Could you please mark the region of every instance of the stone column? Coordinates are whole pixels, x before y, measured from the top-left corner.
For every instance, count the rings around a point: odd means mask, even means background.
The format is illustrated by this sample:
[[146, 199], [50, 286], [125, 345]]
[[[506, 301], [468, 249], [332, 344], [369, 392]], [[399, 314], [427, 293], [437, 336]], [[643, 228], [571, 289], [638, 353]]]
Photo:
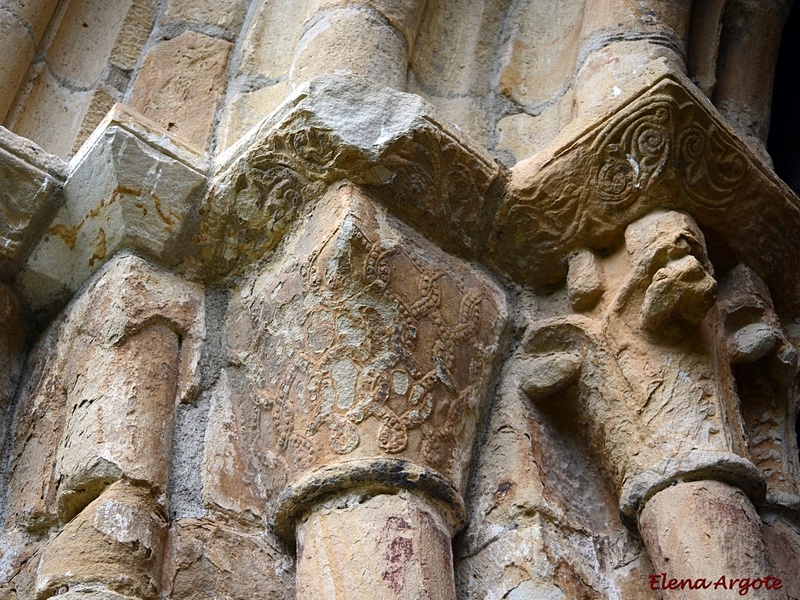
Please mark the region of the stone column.
[[[604, 261], [588, 250], [571, 257], [567, 280], [568, 296], [576, 312], [586, 313], [531, 326], [523, 342], [533, 353], [522, 388], [534, 401], [543, 402], [568, 387], [577, 386], [578, 409], [592, 446], [619, 494], [621, 510], [631, 526], [639, 525], [656, 570], [667, 572], [667, 579], [735, 577], [761, 578], [771, 574], [758, 516], [752, 503], [764, 501], [764, 476], [749, 459], [727, 352], [718, 345], [715, 329], [717, 286], [702, 233], [690, 216], [672, 211], [656, 211], [630, 224], [625, 231], [625, 247]], [[725, 532], [742, 530], [744, 543], [726, 543]], [[695, 536], [708, 531], [714, 555]], [[686, 502], [687, 510], [678, 510], [679, 502]], [[700, 510], [692, 504], [711, 506]]]
[[[656, 577], [656, 584], [664, 600], [698, 598], [713, 600], [728, 599], [738, 594], [761, 600], [787, 598], [782, 583], [775, 577], [761, 531], [761, 521], [751, 502], [739, 489], [718, 481], [698, 481], [687, 483], [680, 483], [659, 492], [646, 503], [639, 520], [639, 529], [651, 560], [655, 574], [666, 573], [666, 578]], [[694, 587], [698, 579], [703, 581], [701, 588], [678, 587], [683, 579], [690, 579]], [[721, 583], [721, 576], [725, 581], [725, 586], [715, 584]], [[670, 580], [678, 580], [671, 585]]]
[[246, 281], [233, 295], [229, 314], [230, 400], [239, 419], [239, 443], [259, 466], [262, 486], [279, 494], [271, 500], [274, 527], [288, 543], [297, 547], [297, 597], [301, 600], [324, 598], [372, 599], [385, 597], [455, 600], [450, 539], [465, 522], [463, 498], [473, 445], [506, 319], [504, 296], [488, 278], [391, 218], [359, 188], [344, 184], [332, 188], [289, 244], [281, 261]]
[[[65, 527], [44, 546], [36, 577], [36, 594], [48, 597], [56, 593], [70, 597], [86, 592], [101, 594], [103, 598], [157, 598], [166, 529], [167, 492], [176, 401], [189, 396], [202, 332], [202, 296], [200, 288], [157, 270], [135, 255], [113, 258], [64, 315], [57, 335], [47, 336], [49, 369], [44, 368], [41, 382], [31, 381], [30, 396], [22, 399], [13, 451], [16, 458], [10, 478], [10, 513], [12, 524], [33, 530], [64, 523]], [[44, 428], [34, 415], [44, 405], [50, 421]], [[26, 481], [37, 469], [42, 476], [35, 482]]]
[[717, 80], [712, 99], [715, 106], [760, 158], [771, 164], [766, 145], [769, 128], [775, 66], [780, 48], [780, 34], [792, 4], [789, 0], [766, 0], [750, 1], [734, 0], [727, 3], [723, 19], [717, 67]]
[[0, 51], [4, 59], [0, 62], [0, 80], [3, 84], [0, 88], [0, 124], [4, 121], [33, 58], [37, 46], [58, 4], [58, 0], [36, 0], [25, 2], [14, 0], [2, 0], [0, 4]]
[[341, 0], [316, 0], [313, 4], [302, 35], [297, 45], [290, 73], [291, 84], [295, 87], [319, 75], [335, 72], [347, 72], [399, 90], [405, 89], [408, 64], [427, 0], [360, 0], [356, 2]]
[[588, 0], [585, 8], [575, 80], [575, 95], [579, 114], [613, 104], [615, 99], [623, 94], [626, 98], [641, 88], [641, 82], [659, 72], [686, 73], [685, 56], [692, 0], [678, 0], [667, 2], [660, 0]]

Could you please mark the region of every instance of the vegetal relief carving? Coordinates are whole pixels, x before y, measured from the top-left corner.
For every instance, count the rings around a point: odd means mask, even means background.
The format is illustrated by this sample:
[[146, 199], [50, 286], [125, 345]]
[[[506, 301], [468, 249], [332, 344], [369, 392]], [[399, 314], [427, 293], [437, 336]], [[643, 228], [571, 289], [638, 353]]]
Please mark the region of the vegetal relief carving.
[[[736, 409], [738, 401], [726, 357], [719, 354], [714, 329], [717, 288], [701, 231], [690, 217], [674, 211], [656, 211], [632, 223], [625, 231], [625, 247], [601, 261], [604, 293], [594, 308], [587, 308], [584, 315], [558, 317], [530, 324], [523, 341], [522, 350], [527, 353], [521, 389], [535, 402], [551, 402], [549, 398], [564, 397], [577, 402], [599, 460], [615, 484], [623, 512], [633, 518], [644, 500], [671, 482], [684, 478], [718, 478], [742, 487], [755, 497], [763, 493], [763, 479], [747, 458], [744, 434]], [[595, 261], [582, 260], [582, 264], [596, 275]], [[571, 281], [587, 279], [571, 272]]]
[[737, 258], [756, 257], [757, 267], [771, 278], [781, 278], [775, 267], [774, 257], [790, 257], [790, 250], [778, 247], [780, 206], [789, 211], [793, 201], [749, 153], [745, 146], [684, 80], [671, 76], [663, 78], [615, 113], [557, 148], [522, 162], [513, 168], [506, 199], [496, 214], [488, 248], [488, 260], [519, 281], [539, 287], [563, 281], [568, 257], [584, 247], [605, 253], [620, 245], [628, 224], [656, 209], [670, 209], [690, 213], [705, 230], [723, 236]]
[[229, 340], [234, 386], [249, 390], [238, 398], [243, 431], [254, 431], [247, 444], [264, 477], [274, 476], [276, 462], [286, 477], [272, 484], [277, 490], [299, 474], [340, 461], [376, 457], [393, 457], [412, 461], [438, 472], [460, 487], [480, 409], [505, 315], [501, 296], [487, 280], [458, 261], [447, 257], [405, 228], [387, 218], [353, 188], [341, 188], [319, 208], [287, 255], [290, 259], [262, 273], [247, 285], [231, 312]]

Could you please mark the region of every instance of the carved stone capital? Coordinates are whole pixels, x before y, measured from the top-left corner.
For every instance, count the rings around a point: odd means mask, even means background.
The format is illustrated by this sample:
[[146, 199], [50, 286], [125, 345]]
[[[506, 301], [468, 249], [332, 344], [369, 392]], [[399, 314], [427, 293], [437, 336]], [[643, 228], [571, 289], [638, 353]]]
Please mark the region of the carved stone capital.
[[[317, 502], [333, 494], [411, 489], [443, 507], [454, 532], [464, 523], [463, 495], [474, 441], [507, 319], [504, 296], [491, 280], [467, 264], [446, 254], [388, 214], [359, 189], [348, 185], [332, 189], [291, 240], [282, 260], [243, 282], [229, 306], [228, 355], [232, 365], [226, 374], [234, 425], [239, 433], [220, 454], [240, 456], [248, 464], [258, 465], [253, 477], [262, 482], [263, 502], [272, 506], [278, 530], [291, 541], [296, 519]], [[236, 474], [221, 472], [210, 487], [222, 507], [226, 495], [244, 496], [247, 492], [224, 487]]]
[[744, 260], [778, 293], [775, 300], [778, 307], [800, 309], [800, 281], [793, 275], [800, 244], [794, 233], [800, 225], [800, 208], [797, 197], [747, 146], [689, 81], [675, 73], [664, 75], [602, 121], [592, 123], [563, 141], [513, 168], [506, 198], [496, 215], [486, 257], [487, 262], [525, 284], [540, 286], [557, 283], [565, 279], [567, 256], [585, 247], [605, 252], [620, 245], [626, 225], [657, 208], [677, 210], [691, 215], [705, 232], [713, 262], [723, 268]]
[[20, 137], [0, 126], [0, 279], [9, 279], [15, 275], [31, 252], [52, 215], [62, 200], [62, 187], [67, 176], [67, 166], [58, 158], [48, 154], [27, 139]]
[[482, 252], [488, 230], [488, 219], [499, 199], [488, 193], [502, 169], [483, 151], [472, 145], [456, 128], [445, 123], [432, 106], [417, 95], [403, 93], [353, 77], [324, 76], [305, 85], [219, 159], [212, 192], [202, 209], [203, 223], [196, 240], [202, 249], [203, 268], [213, 275], [238, 270], [275, 248], [300, 214], [306, 214], [333, 181], [348, 181], [362, 186], [397, 215], [449, 251], [473, 258]]
[[107, 260], [122, 249], [129, 249], [145, 255], [166, 266], [173, 266], [191, 251], [190, 240], [185, 240], [187, 224], [196, 213], [196, 205], [205, 183], [203, 158], [198, 151], [169, 136], [165, 131], [145, 118], [117, 104], [69, 164], [69, 177], [64, 187], [64, 202], [47, 227], [19, 277], [19, 284], [24, 297], [33, 310], [38, 311], [65, 301]]

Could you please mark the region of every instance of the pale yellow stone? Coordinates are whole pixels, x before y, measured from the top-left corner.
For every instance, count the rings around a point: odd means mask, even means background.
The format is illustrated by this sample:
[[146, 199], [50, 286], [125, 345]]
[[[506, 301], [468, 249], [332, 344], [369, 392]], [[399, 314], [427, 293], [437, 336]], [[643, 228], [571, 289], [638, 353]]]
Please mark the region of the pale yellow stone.
[[92, 93], [90, 102], [74, 141], [71, 154], [75, 154], [91, 134], [113, 107], [117, 100], [109, 94], [106, 89], [101, 88], [96, 90]]
[[64, 87], [50, 73], [45, 67], [37, 75], [32, 83], [21, 110], [13, 125], [14, 132], [35, 142], [45, 150], [62, 158], [69, 158], [77, 135], [93, 95], [91, 91], [73, 91]]
[[510, 38], [501, 51], [501, 68], [498, 91], [517, 103], [526, 106], [537, 106], [553, 100], [564, 93], [570, 84], [577, 56], [580, 24], [584, 0], [571, 0], [553, 3], [536, 0], [528, 0], [518, 7], [509, 19], [514, 28]]
[[134, 88], [130, 103], [131, 107], [157, 122], [168, 131], [201, 148], [206, 147], [210, 140], [215, 112], [223, 96], [226, 85], [226, 72], [228, 57], [232, 47], [232, 43], [187, 30], [175, 39], [162, 42], [150, 50], [145, 60]]
[[462, 132], [468, 136], [480, 146], [488, 146], [489, 126], [486, 112], [472, 96], [456, 97], [445, 97], [429, 96], [414, 87], [412, 79], [412, 87], [409, 91], [420, 94], [433, 104], [442, 114], [446, 119], [460, 128]]
[[0, 123], [4, 120], [13, 102], [34, 55], [34, 43], [24, 26], [10, 13], [0, 7], [0, 50], [3, 58], [0, 62], [0, 107]]
[[222, 115], [218, 131], [218, 151], [222, 152], [237, 141], [262, 119], [279, 106], [286, 96], [288, 87], [284, 82], [269, 86], [253, 91], [237, 93], [226, 106]]
[[125, 71], [131, 71], [136, 65], [145, 43], [149, 37], [154, 20], [158, 4], [157, 0], [133, 0], [110, 55], [110, 63]]
[[58, 0], [4, 0], [0, 5], [25, 21], [33, 34], [35, 43], [40, 41], [59, 3]]
[[424, 18], [418, 34], [411, 66], [419, 86], [432, 95], [441, 96], [466, 95], [482, 96], [490, 92], [494, 55], [494, 42], [502, 26], [502, 15], [508, 2], [504, 0], [485, 0], [478, 2], [471, 0], [428, 0]]
[[366, 78], [396, 89], [405, 89], [406, 77], [407, 51], [404, 41], [396, 30], [367, 12], [349, 8], [326, 13], [308, 29], [298, 43], [295, 58], [290, 73], [291, 84], [295, 87], [320, 75], [328, 73], [346, 73]]
[[108, 60], [133, 0], [124, 0], [112, 3], [105, 0], [87, 0], [83, 2], [71, 4], [61, 22], [56, 36], [47, 52], [47, 61], [49, 69], [58, 77], [65, 79], [77, 88], [86, 88], [97, 83], [107, 65]]
[[271, 0], [260, 2], [248, 29], [242, 47], [241, 63], [237, 71], [237, 75], [259, 75], [271, 80], [287, 77], [291, 67], [295, 46], [300, 37], [302, 27], [305, 22], [309, 6], [312, 0]]
[[248, 2], [244, 0], [171, 0], [162, 21], [162, 26], [168, 26], [172, 24], [187, 23], [210, 25], [218, 27], [233, 35], [237, 34], [242, 25], [246, 14]]

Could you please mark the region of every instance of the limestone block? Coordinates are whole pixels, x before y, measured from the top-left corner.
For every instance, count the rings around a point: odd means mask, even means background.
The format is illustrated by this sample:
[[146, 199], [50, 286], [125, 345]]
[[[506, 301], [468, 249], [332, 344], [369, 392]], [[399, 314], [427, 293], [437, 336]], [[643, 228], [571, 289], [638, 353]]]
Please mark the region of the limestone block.
[[255, 533], [235, 529], [223, 523], [210, 520], [181, 519], [171, 525], [163, 575], [162, 593], [175, 600], [215, 600], [219, 598], [228, 598], [232, 600], [251, 600], [256, 597], [268, 600], [285, 600], [292, 597], [295, 584], [293, 559], [279, 550], [276, 541], [263, 531]]
[[519, 105], [536, 108], [554, 101], [570, 87], [577, 57], [581, 18], [585, 2], [581, 0], [573, 0], [551, 4], [528, 0], [517, 7], [511, 23], [512, 30], [502, 49], [498, 91]]
[[33, 58], [35, 47], [34, 42], [24, 25], [12, 14], [7, 11], [4, 7], [0, 6], [0, 47], [3, 53], [4, 59], [0, 64], [0, 80], [4, 81], [0, 92], [0, 122], [3, 122], [13, 102]]
[[284, 536], [291, 540], [294, 519], [320, 495], [352, 487], [418, 489], [448, 506], [458, 527], [461, 494], [465, 486], [473, 439], [506, 321], [505, 299], [492, 282], [457, 259], [451, 258], [401, 224], [393, 221], [358, 189], [346, 186], [331, 191], [277, 264], [244, 283], [231, 300], [228, 318], [228, 351], [233, 367], [228, 370], [231, 406], [238, 420], [236, 444], [260, 481], [270, 507], [278, 501], [276, 521]]
[[263, 118], [277, 108], [286, 97], [288, 89], [287, 83], [280, 83], [253, 91], [237, 93], [227, 104], [222, 115], [218, 131], [218, 147], [221, 152], [226, 150], [240, 139]]
[[[655, 573], [666, 572], [668, 579], [704, 579], [714, 584], [722, 574], [728, 579], [747, 577], [750, 581], [771, 575], [773, 584], [776, 576], [770, 563], [761, 530], [759, 517], [752, 505], [742, 492], [724, 483], [705, 481], [677, 484], [658, 493], [645, 505], [640, 518], [640, 531], [648, 549]], [[760, 586], [746, 589], [746, 596], [761, 599], [786, 598], [785, 590], [768, 589], [762, 581]], [[702, 597], [710, 600], [727, 599], [736, 594], [742, 595], [742, 587], [739, 583], [734, 589], [709, 588], [702, 591]], [[691, 597], [696, 591], [662, 589], [661, 596], [666, 600]]]
[[188, 23], [203, 25], [212, 25], [221, 29], [231, 36], [237, 35], [243, 23], [247, 10], [247, 2], [243, 0], [204, 0], [200, 2], [192, 0], [171, 0], [161, 21], [161, 25], [167, 27], [173, 24]]
[[140, 258], [128, 255], [113, 259], [53, 325], [31, 356], [32, 369], [20, 391], [20, 405], [16, 413], [10, 478], [9, 520], [21, 527], [36, 529], [52, 525], [54, 520], [71, 517], [113, 482], [121, 477], [146, 483], [154, 494], [165, 494], [171, 451], [171, 427], [176, 401], [193, 399], [199, 379], [200, 345], [204, 337], [202, 288], [156, 270]]
[[121, 249], [128, 248], [145, 253], [168, 265], [174, 265], [188, 249], [183, 232], [205, 180], [197, 151], [183, 145], [152, 123], [120, 108], [110, 113], [71, 164], [71, 174], [64, 190], [64, 205], [50, 224], [20, 277], [23, 294], [34, 309], [41, 309], [72, 293], [109, 258]]
[[106, 66], [116, 40], [125, 21], [125, 17], [132, 4], [133, 0], [110, 3], [100, 0], [87, 0], [78, 4], [70, 5], [61, 21], [57, 33], [48, 50], [47, 57], [48, 70], [59, 80], [69, 82], [69, 86], [79, 89], [87, 89], [97, 84]]
[[109, 64], [125, 72], [131, 72], [135, 67], [145, 44], [150, 35], [158, 6], [157, 0], [132, 0], [121, 28], [117, 36], [109, 57]]
[[52, 75], [45, 65], [38, 65], [39, 69], [30, 82], [26, 97], [14, 122], [9, 125], [13, 127], [14, 132], [38, 144], [46, 151], [63, 159], [68, 160], [93, 94], [91, 90], [83, 89], [75, 89], [65, 86]]
[[66, 177], [66, 166], [57, 158], [46, 153], [36, 145], [0, 127], [0, 246], [0, 276], [7, 278], [15, 275], [32, 250], [38, 238], [61, 201], [61, 189]]
[[318, 76], [331, 73], [356, 75], [401, 91], [405, 88], [408, 50], [403, 36], [384, 21], [367, 12], [352, 7], [321, 14], [318, 20], [312, 22], [297, 44], [295, 55], [289, 75], [292, 87], [296, 87]]
[[406, 600], [455, 600], [455, 593], [449, 525], [421, 499], [408, 492], [395, 495], [383, 494], [360, 500], [333, 500], [318, 508], [297, 526], [297, 600], [311, 600], [345, 595], [351, 600], [368, 600], [391, 597]]
[[46, 28], [49, 23], [58, 4], [57, 0], [4, 0], [3, 5], [4, 8], [22, 19], [26, 23], [33, 34], [34, 43], [38, 44], [42, 37]]
[[425, 15], [418, 34], [411, 63], [411, 68], [419, 86], [433, 97], [459, 97], [463, 96], [484, 97], [489, 94], [493, 84], [490, 80], [490, 74], [496, 72], [494, 65], [495, 40], [499, 37], [503, 24], [502, 16], [508, 5], [507, 0], [485, 0], [477, 5], [473, 0], [427, 0]]
[[[259, 3], [245, 35], [240, 63], [237, 69], [237, 75], [259, 75], [271, 82], [284, 80], [288, 77], [294, 54], [295, 45], [301, 36], [302, 27], [306, 20], [308, 9], [312, 0], [272, 0]], [[264, 117], [268, 112], [259, 116]]]
[[74, 599], [83, 597], [83, 591], [89, 592], [92, 599], [116, 599], [122, 597], [135, 597], [144, 600], [153, 600], [158, 597], [160, 569], [168, 526], [148, 490], [125, 482], [118, 482], [90, 504], [49, 543], [43, 554], [37, 575], [36, 593], [40, 597], [49, 597], [63, 588], [71, 591]]
[[223, 98], [226, 86], [226, 70], [232, 43], [191, 31], [186, 31], [174, 39], [161, 42], [148, 52], [136, 81], [130, 101], [130, 106], [158, 123], [168, 131], [200, 148], [206, 148], [210, 143], [215, 113]]
[[572, 119], [572, 106], [574, 99], [574, 91], [570, 88], [559, 98], [551, 104], [535, 109], [535, 116], [527, 113], [520, 113], [502, 117], [497, 123], [496, 130], [497, 138], [497, 150], [507, 152], [513, 156], [513, 160], [509, 160], [508, 164], [512, 165], [527, 158], [544, 149], [560, 134]]
[[427, 0], [359, 0], [355, 2], [348, 0], [313, 0], [309, 15], [323, 11], [328, 11], [344, 7], [356, 7], [377, 12], [393, 26], [403, 37], [409, 50], [413, 49], [414, 41], [422, 20]]
[[501, 169], [487, 154], [477, 148], [456, 129], [443, 124], [443, 119], [421, 98], [351, 77], [321, 77], [288, 98], [279, 108], [219, 158], [211, 194], [202, 208], [203, 222], [197, 238], [203, 268], [219, 274], [239, 269], [274, 249], [305, 205], [318, 201], [326, 186], [342, 178], [364, 186], [394, 212], [451, 252], [474, 258], [488, 233], [485, 219], [497, 200], [488, 190], [501, 174]]

